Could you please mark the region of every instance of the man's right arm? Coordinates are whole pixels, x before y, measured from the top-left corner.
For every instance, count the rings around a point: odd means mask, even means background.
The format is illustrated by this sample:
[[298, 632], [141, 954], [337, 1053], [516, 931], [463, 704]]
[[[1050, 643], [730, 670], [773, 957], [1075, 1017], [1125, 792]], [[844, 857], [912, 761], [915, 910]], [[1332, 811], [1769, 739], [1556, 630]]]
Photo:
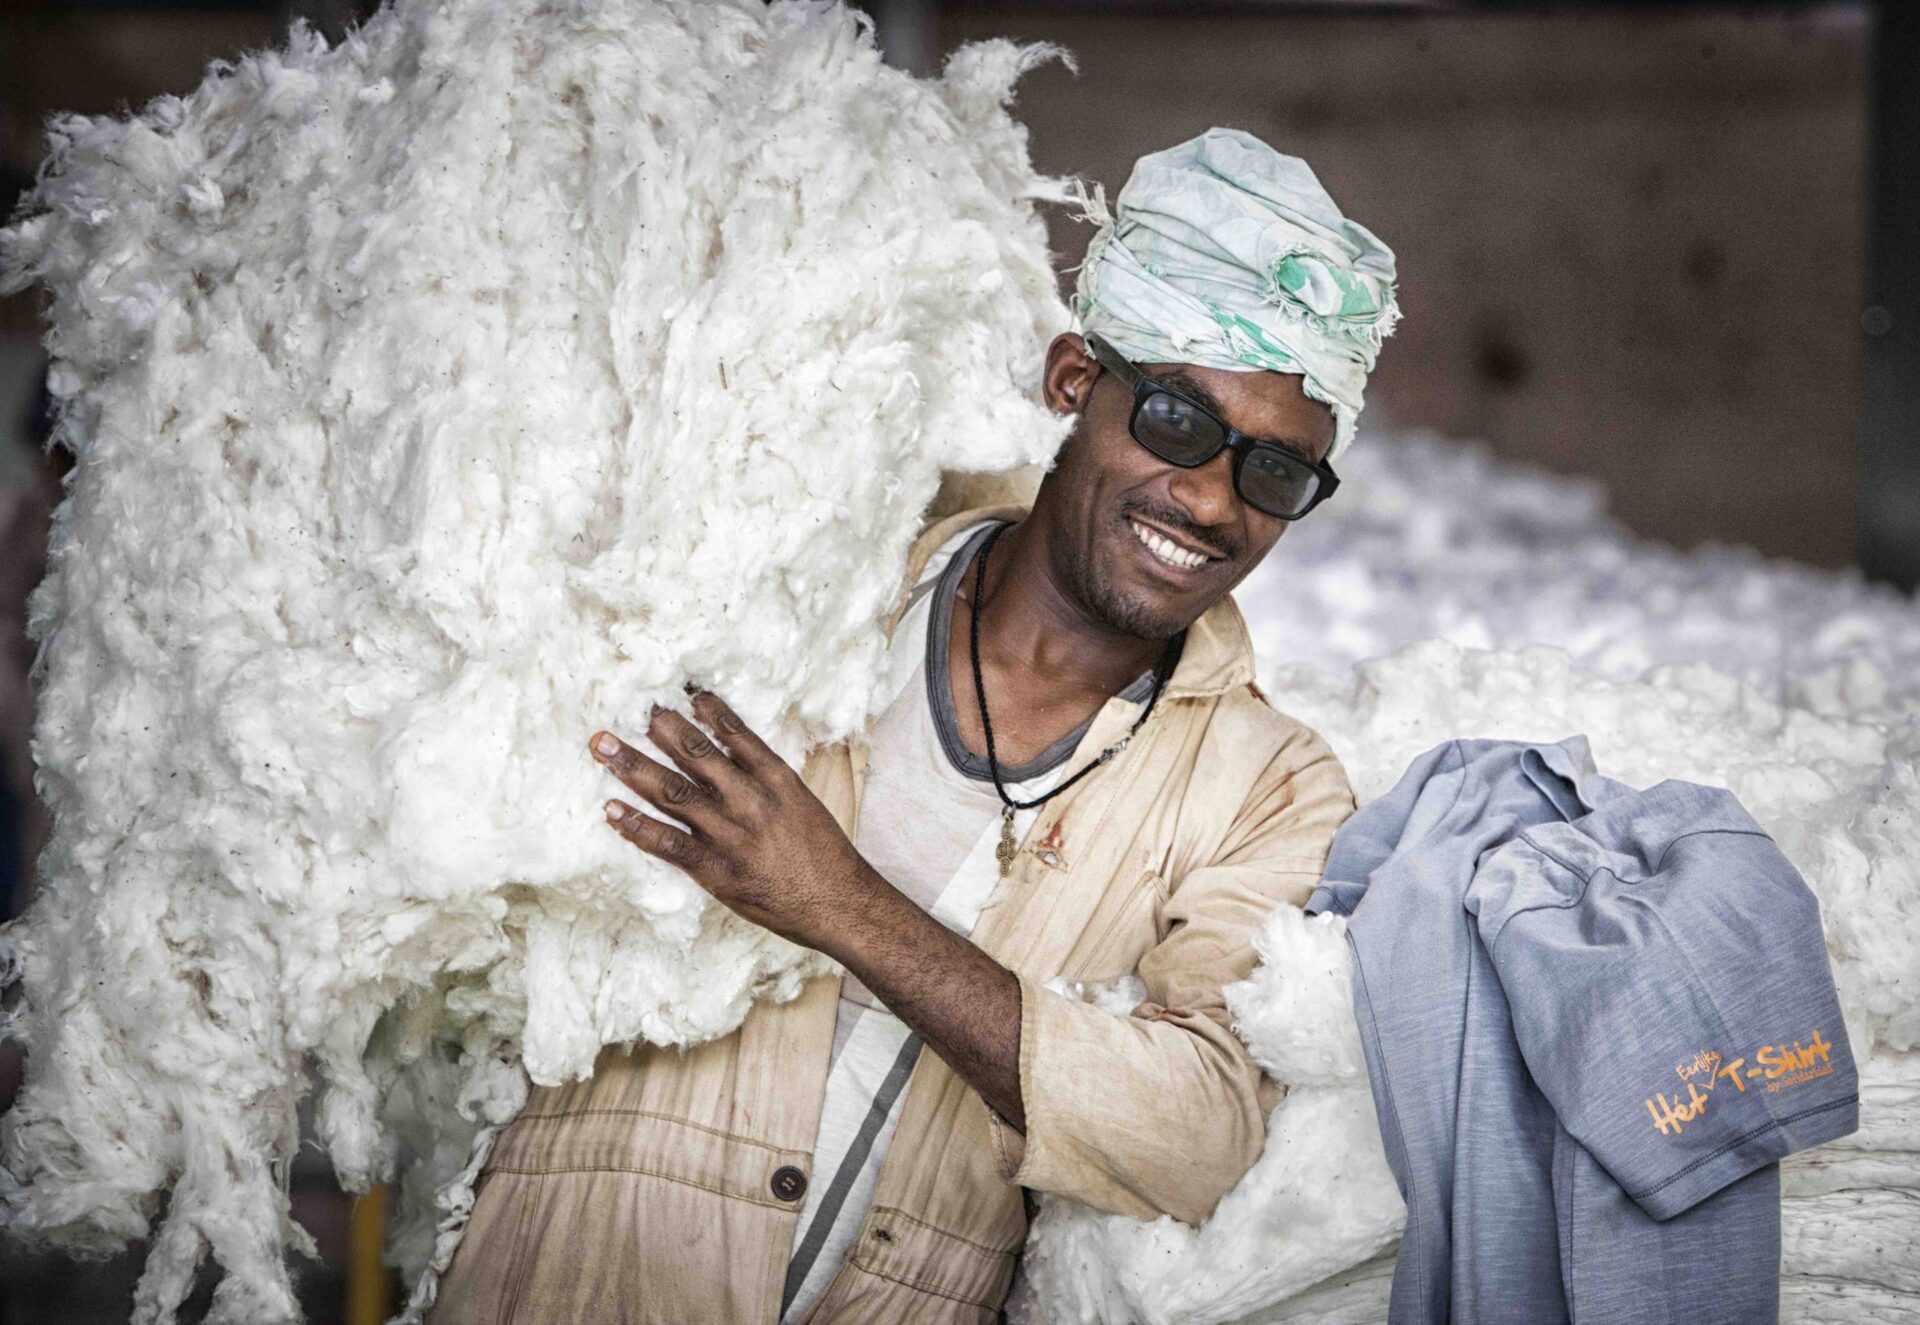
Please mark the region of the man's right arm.
[[1021, 976], [1020, 1089], [1026, 1113], [1024, 1135], [988, 1110], [1000, 1175], [1009, 1181], [1138, 1219], [1168, 1214], [1197, 1226], [1255, 1162], [1266, 1139], [1260, 1069], [1232, 1030], [1222, 990], [1250, 975], [1257, 962], [1252, 936], [1276, 904], [1301, 905], [1317, 884], [1335, 832], [1355, 808], [1345, 771], [1323, 740], [1301, 727], [1262, 769], [1214, 860], [1172, 881], [1164, 912], [1165, 936], [1138, 964], [1148, 999], [1125, 1018], [1045, 989], [1038, 981]]

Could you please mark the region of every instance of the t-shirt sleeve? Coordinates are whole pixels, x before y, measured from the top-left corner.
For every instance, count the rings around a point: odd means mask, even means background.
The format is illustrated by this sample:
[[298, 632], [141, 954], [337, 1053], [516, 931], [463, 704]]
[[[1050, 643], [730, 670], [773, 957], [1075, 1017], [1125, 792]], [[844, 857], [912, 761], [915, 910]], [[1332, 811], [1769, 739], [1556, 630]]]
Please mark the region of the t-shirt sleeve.
[[1772, 840], [1761, 832], [1682, 833], [1655, 855], [1594, 841], [1572, 823], [1533, 828], [1482, 860], [1467, 898], [1512, 1012], [1513, 1029], [1530, 1073], [1568, 1131], [1650, 1217], [1670, 1218], [1766, 1164], [1855, 1130], [1858, 1124], [1857, 1077], [1829, 966], [1815, 897]]

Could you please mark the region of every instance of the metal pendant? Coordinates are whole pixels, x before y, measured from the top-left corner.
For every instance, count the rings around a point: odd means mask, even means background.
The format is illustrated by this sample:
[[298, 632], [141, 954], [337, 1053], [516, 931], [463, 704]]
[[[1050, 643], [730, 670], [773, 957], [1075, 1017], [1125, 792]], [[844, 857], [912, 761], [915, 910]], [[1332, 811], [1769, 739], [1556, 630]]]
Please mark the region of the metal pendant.
[[1016, 852], [1014, 833], [1014, 809], [1010, 806], [1003, 806], [1000, 842], [996, 850], [1000, 877], [1004, 878], [1009, 874]]

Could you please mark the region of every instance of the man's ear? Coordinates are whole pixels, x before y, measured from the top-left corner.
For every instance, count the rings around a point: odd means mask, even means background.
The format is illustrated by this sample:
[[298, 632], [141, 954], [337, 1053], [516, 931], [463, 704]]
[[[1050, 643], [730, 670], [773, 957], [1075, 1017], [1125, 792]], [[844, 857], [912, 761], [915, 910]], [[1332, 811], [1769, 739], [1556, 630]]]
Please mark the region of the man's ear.
[[1101, 370], [1077, 332], [1058, 335], [1049, 345], [1043, 377], [1043, 395], [1048, 406], [1056, 413], [1082, 413]]

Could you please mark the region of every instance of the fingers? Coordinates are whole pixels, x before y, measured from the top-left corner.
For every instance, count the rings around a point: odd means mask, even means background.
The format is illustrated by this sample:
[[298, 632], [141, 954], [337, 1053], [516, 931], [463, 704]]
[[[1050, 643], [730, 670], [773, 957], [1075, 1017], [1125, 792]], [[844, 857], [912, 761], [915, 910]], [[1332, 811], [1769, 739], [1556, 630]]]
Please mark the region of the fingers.
[[784, 761], [721, 700], [709, 691], [695, 689], [690, 691], [692, 706], [697, 716], [718, 735], [732, 760], [742, 768], [757, 775], [776, 767], [786, 768]]
[[688, 827], [689, 833], [662, 824], [658, 833], [648, 825], [658, 822], [639, 812], [621, 819], [612, 812], [617, 802], [608, 802], [608, 821], [649, 852], [682, 863], [666, 852], [708, 851], [711, 845], [732, 841], [777, 794], [779, 784], [762, 780], [760, 771], [790, 772], [785, 764], [728, 706], [707, 691], [692, 691], [694, 712], [718, 734], [725, 748], [694, 723], [672, 709], [654, 708], [647, 727], [649, 740], [677, 766], [677, 772], [602, 730], [588, 740], [593, 756], [650, 805]]
[[709, 787], [659, 763], [603, 730], [591, 737], [590, 746], [595, 758], [616, 775], [625, 785], [664, 812], [698, 830], [705, 831], [711, 827], [713, 794]]
[[649, 738], [688, 775], [723, 794], [736, 790], [743, 780], [741, 770], [733, 764], [727, 753], [696, 725], [678, 712], [662, 707], [654, 709], [647, 728]]
[[606, 819], [620, 834], [640, 849], [679, 868], [690, 875], [696, 874], [707, 861], [707, 849], [700, 841], [689, 834], [651, 817], [618, 800], [608, 800], [605, 805]]

